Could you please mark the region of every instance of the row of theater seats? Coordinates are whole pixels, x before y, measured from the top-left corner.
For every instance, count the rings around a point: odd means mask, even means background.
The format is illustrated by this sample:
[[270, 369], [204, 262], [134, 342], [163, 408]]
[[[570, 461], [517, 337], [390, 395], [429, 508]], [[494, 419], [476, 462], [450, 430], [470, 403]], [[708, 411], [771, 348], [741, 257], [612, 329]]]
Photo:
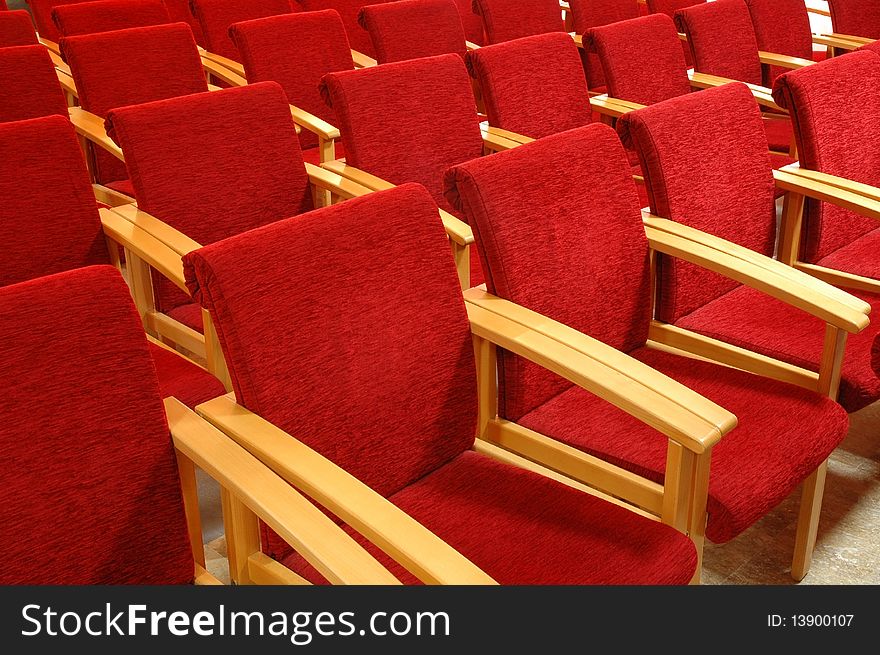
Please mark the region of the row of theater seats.
[[[9, 444], [23, 433], [43, 437], [23, 450], [26, 464], [3, 492], [3, 520], [30, 536], [7, 546], [6, 582], [179, 582], [204, 579], [192, 464], [221, 481], [232, 577], [236, 582], [669, 583], [699, 581], [703, 540], [732, 540], [800, 486], [803, 496], [792, 573], [806, 575], [816, 535], [827, 457], [846, 435], [849, 413], [880, 398], [880, 383], [870, 364], [876, 328], [867, 319], [878, 298], [874, 220], [880, 213], [872, 139], [880, 112], [880, 58], [871, 48], [802, 67], [775, 80], [772, 93], [716, 78], [695, 94], [675, 26], [667, 16], [648, 16], [608, 24], [580, 39], [600, 57], [608, 93], [590, 95], [575, 38], [551, 33], [356, 69], [340, 15], [328, 10], [259, 18], [227, 26], [242, 62], [197, 49], [190, 28], [180, 23], [128, 27], [149, 0], [108, 0], [55, 8], [60, 27], [67, 9], [102, 18], [105, 31], [62, 36], [55, 64], [44, 44], [0, 48], [0, 230], [9, 248], [0, 299], [6, 377], [28, 381], [4, 402]], [[105, 532], [89, 566], [48, 568], [27, 555], [38, 547], [49, 552], [89, 529]], [[396, 11], [451, 17], [452, 2], [406, 0], [364, 10], [367, 26]], [[799, 164], [772, 159], [767, 122], [793, 125]], [[663, 77], [655, 62], [669, 60], [676, 87], [642, 102], [612, 96]], [[84, 452], [97, 486], [69, 488], [67, 466], [81, 466]], [[148, 496], [166, 507], [149, 521], [128, 522]], [[135, 534], [152, 559], [116, 556]], [[775, 199], [784, 194], [783, 220], [777, 234]], [[718, 0], [721, 10], [742, 12], [742, 2]], [[128, 28], [107, 24], [112, 4]], [[407, 44], [387, 23], [388, 44]], [[63, 486], [65, 503], [40, 490]]]

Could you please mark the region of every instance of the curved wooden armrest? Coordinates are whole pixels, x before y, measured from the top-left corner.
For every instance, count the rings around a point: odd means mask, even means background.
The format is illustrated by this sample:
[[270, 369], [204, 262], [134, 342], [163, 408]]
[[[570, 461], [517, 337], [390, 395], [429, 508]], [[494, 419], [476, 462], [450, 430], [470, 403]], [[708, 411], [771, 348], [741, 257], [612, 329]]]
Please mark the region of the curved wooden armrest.
[[775, 260], [728, 241], [675, 222], [648, 214], [643, 214], [646, 234], [650, 247], [655, 250], [690, 262], [756, 289], [819, 318], [827, 323], [851, 333], [858, 333], [868, 325], [869, 304], [835, 287]]
[[72, 73], [70, 68], [68, 64], [64, 61], [58, 53], [47, 49], [50, 59], [55, 67], [57, 69], [61, 72], [71, 77], [72, 77]]
[[[338, 160], [322, 163], [321, 168], [337, 174], [373, 191], [387, 190], [394, 187], [395, 185], [369, 173], [346, 164]], [[474, 243], [473, 233], [469, 225], [444, 210], [439, 209], [440, 216], [447, 234], [450, 240], [462, 246]]]
[[38, 42], [43, 45], [51, 52], [60, 55], [60, 47], [58, 43], [38, 35], [37, 34]]
[[576, 46], [581, 49], [584, 49], [583, 39], [583, 35], [578, 34], [573, 32], [569, 32], [570, 35]]
[[614, 118], [618, 118], [629, 112], [643, 108], [644, 105], [616, 98], [610, 97], [606, 94], [601, 94], [590, 97], [589, 101], [592, 109], [598, 113], [606, 115]]
[[[492, 152], [499, 152], [515, 148], [523, 143], [522, 139], [534, 140], [523, 136], [510, 132], [489, 126], [486, 122], [481, 122], [480, 127], [484, 146]], [[512, 138], [515, 134], [516, 138]]]
[[480, 48], [481, 46], [467, 40], [465, 42], [466, 49], [468, 52], [476, 50]]
[[346, 199], [350, 199], [371, 193], [372, 189], [366, 187], [350, 179], [339, 174], [312, 164], [306, 162], [305, 167], [311, 183], [315, 187], [329, 191], [334, 195]]
[[826, 173], [802, 168], [797, 164], [792, 164], [774, 171], [774, 179], [780, 188], [845, 207], [860, 214], [880, 220], [880, 188]]
[[290, 110], [295, 124], [324, 139], [333, 140], [340, 138], [340, 132], [337, 128], [318, 117], [304, 110], [293, 105], [290, 105]]
[[867, 43], [863, 41], [857, 41], [841, 35], [817, 34], [812, 34], [812, 44], [822, 45], [842, 50], [851, 51], [859, 48]]
[[74, 97], [78, 97], [78, 92], [73, 79], [71, 75], [61, 70], [60, 68], [56, 67], [56, 76], [62, 89], [68, 94], [72, 95]]
[[771, 90], [765, 87], [747, 83], [740, 82], [728, 78], [696, 72], [689, 68], [688, 73], [690, 81], [692, 87], [702, 89], [715, 87], [734, 82], [745, 84], [749, 88], [759, 105], [787, 114], [787, 110], [781, 107], [773, 100]]
[[212, 62], [220, 65], [243, 77], [245, 76], [243, 64], [239, 62], [224, 56], [207, 50], [200, 46], [199, 45], [198, 50], [200, 55], [203, 60], [207, 59]]
[[798, 69], [816, 63], [811, 59], [807, 59], [798, 57], [794, 57], [772, 52], [760, 51], [758, 53], [761, 63], [791, 69]]
[[736, 426], [737, 420], [734, 415], [656, 370], [603, 343], [542, 315], [492, 295], [477, 287], [464, 292], [471, 328], [474, 334], [540, 365], [607, 401], [660, 432], [695, 453], [704, 453]]
[[[247, 81], [244, 76], [243, 68], [239, 65], [237, 70], [224, 65], [213, 58], [215, 56], [208, 54], [203, 54], [201, 58], [202, 66], [206, 72], [232, 86], [238, 87], [247, 85]], [[226, 60], [234, 64], [231, 60]]]
[[99, 210], [103, 230], [106, 236], [116, 243], [130, 251], [149, 265], [176, 286], [189, 295], [185, 280], [181, 253], [177, 252], [145, 230], [120, 215], [114, 210], [103, 209]]
[[282, 478], [351, 526], [425, 583], [438, 584], [494, 584], [492, 579], [458, 552], [389, 501], [332, 462], [292, 436], [239, 405], [230, 396], [223, 396], [197, 406], [197, 412], [264, 463]]
[[373, 58], [353, 49], [352, 48], [351, 55], [355, 68], [361, 68], [372, 67], [378, 65], [377, 61]]
[[202, 247], [202, 245], [160, 219], [138, 208], [132, 204], [113, 207], [109, 211], [123, 218], [165, 245], [181, 257]]
[[77, 133], [85, 138], [89, 141], [105, 150], [121, 161], [124, 161], [123, 151], [107, 134], [104, 123], [104, 119], [90, 112], [84, 110], [80, 107], [68, 107], [69, 117], [74, 126]]
[[239, 499], [292, 546], [330, 582], [338, 584], [401, 584], [398, 580], [317, 507], [244, 449], [177, 400], [171, 397], [164, 400], [166, 413], [175, 448]]

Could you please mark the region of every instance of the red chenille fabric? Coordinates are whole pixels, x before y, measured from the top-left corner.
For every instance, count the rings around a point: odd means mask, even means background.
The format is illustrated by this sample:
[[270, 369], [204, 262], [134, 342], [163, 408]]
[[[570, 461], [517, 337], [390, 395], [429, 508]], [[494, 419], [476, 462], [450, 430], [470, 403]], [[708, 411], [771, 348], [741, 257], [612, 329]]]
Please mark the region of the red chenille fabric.
[[[875, 186], [880, 185], [880, 98], [877, 91], [880, 80], [880, 58], [874, 52], [856, 52], [785, 74], [776, 80], [773, 92], [774, 100], [789, 111], [796, 131], [800, 165], [807, 169], [815, 170]], [[825, 264], [822, 260], [878, 228], [876, 220], [860, 216], [853, 211], [820, 202], [809, 201], [805, 210], [800, 257], [806, 261]], [[867, 257], [837, 257], [835, 263], [849, 272], [877, 277], [880, 257], [872, 255]]]
[[485, 45], [485, 39], [481, 17], [473, 11], [473, 0], [454, 0], [460, 17], [465, 34], [467, 40], [477, 45]]
[[191, 0], [191, 10], [200, 23], [205, 41], [205, 48], [210, 52], [238, 61], [238, 50], [229, 35], [229, 29], [232, 24], [248, 20], [283, 14], [291, 13], [293, 9], [289, 0], [253, 0], [249, 1], [237, 0]]
[[[759, 50], [812, 60], [814, 54], [812, 43], [812, 31], [807, 10], [803, 0], [745, 0], [752, 22]], [[777, 76], [787, 72], [785, 68], [773, 66], [765, 70], [763, 85], [769, 87]]]
[[[190, 30], [185, 24], [174, 23], [61, 38], [61, 50], [71, 69], [82, 108], [103, 118], [111, 108], [136, 104], [207, 91], [207, 85], [194, 39]], [[103, 184], [113, 184], [128, 177], [124, 163], [100, 149], [94, 149], [97, 181]]]
[[872, 349], [871, 357], [872, 367], [876, 375], [880, 378], [880, 335], [874, 339]]
[[870, 38], [876, 40], [880, 39], [880, 5], [873, 0], [828, 0], [832, 23], [834, 32], [840, 34], [848, 34]]
[[486, 45], [507, 41], [527, 36], [550, 32], [565, 31], [558, 0], [473, 0], [473, 11], [481, 17], [483, 25]]
[[67, 104], [53, 65], [46, 48], [40, 45], [0, 47], [0, 122], [16, 121], [56, 114], [67, 117]]
[[362, 7], [358, 15], [358, 23], [369, 33], [379, 64], [450, 53], [456, 53], [464, 58], [466, 51], [464, 29], [454, 0], [400, 0]]
[[296, 0], [297, 4], [305, 11], [309, 12], [332, 9], [338, 12], [345, 27], [351, 48], [371, 57], [376, 57], [369, 34], [358, 24], [358, 15], [362, 6], [376, 4], [383, 0]]
[[[238, 49], [247, 79], [251, 82], [274, 81], [282, 86], [290, 103], [334, 125], [336, 121], [335, 112], [324, 103], [319, 90], [320, 78], [328, 72], [352, 70], [354, 66], [346, 33], [339, 14], [332, 10], [277, 15], [233, 24], [230, 29], [230, 35]], [[302, 130], [299, 136], [302, 149], [315, 149], [318, 144], [317, 136], [307, 130]]]
[[27, 11], [21, 10], [14, 11], [3, 11], [0, 15], [0, 48], [29, 45], [36, 45], [38, 42], [32, 21]]
[[858, 48], [858, 51], [862, 51], [875, 53], [880, 54], [880, 41], [875, 40], [865, 45]]
[[5, 0], [0, 0], [0, 10], [5, 11], [9, 10], [8, 9]]
[[4, 379], [15, 380], [0, 397], [0, 409], [5, 417], [0, 428], [0, 446], [11, 460], [0, 489], [0, 520], [3, 526], [1, 584], [191, 584], [194, 570], [175, 456], [142, 325], [121, 275], [110, 266], [80, 269], [0, 289], [0, 358]]
[[[638, 0], [569, 0], [572, 19], [572, 28], [576, 34], [582, 35], [588, 32], [591, 28], [636, 18], [640, 15]], [[601, 63], [596, 53], [583, 50], [579, 50], [590, 89], [601, 89], [605, 84]]]
[[[270, 81], [247, 86], [112, 109], [108, 114], [106, 122], [111, 137], [122, 147], [139, 207], [166, 222], [201, 244], [205, 244], [312, 209], [311, 191], [286, 97], [280, 86]], [[170, 283], [156, 278], [157, 302], [163, 312], [193, 301]]]
[[204, 36], [199, 21], [193, 14], [191, 9], [190, 0], [163, 0], [171, 21], [176, 22], [186, 22], [190, 27], [193, 32], [194, 38], [199, 45], [204, 47]]
[[[736, 83], [702, 91], [628, 113], [617, 124], [624, 141], [638, 152], [643, 170], [652, 213], [686, 224], [769, 256], [773, 254], [776, 232], [776, 219], [772, 170], [759, 109], [747, 86]], [[659, 262], [657, 317], [671, 323], [738, 286], [736, 282], [689, 263], [663, 256]]]
[[72, 36], [169, 23], [170, 17], [162, 0], [98, 0], [55, 7], [52, 12], [52, 18], [61, 36]]
[[[661, 14], [673, 18], [678, 10], [697, 5], [706, 3], [707, 0], [646, 0], [648, 14]], [[693, 66], [693, 61], [689, 44], [681, 41], [680, 46], [684, 54], [687, 66], [689, 67]]]
[[57, 41], [61, 36], [52, 18], [52, 11], [57, 6], [82, 2], [84, 0], [27, 0], [36, 30], [40, 37], [53, 41]]
[[466, 60], [469, 69], [480, 85], [488, 119], [490, 125], [535, 138], [585, 125], [591, 121], [588, 89], [576, 47], [569, 35], [562, 33], [548, 33], [483, 47], [469, 53]]
[[596, 52], [601, 62], [608, 93], [612, 97], [648, 105], [674, 97], [690, 93], [691, 89], [687, 73], [687, 65], [679, 43], [678, 32], [672, 19], [664, 15], [652, 15], [593, 28], [584, 36], [585, 46]]

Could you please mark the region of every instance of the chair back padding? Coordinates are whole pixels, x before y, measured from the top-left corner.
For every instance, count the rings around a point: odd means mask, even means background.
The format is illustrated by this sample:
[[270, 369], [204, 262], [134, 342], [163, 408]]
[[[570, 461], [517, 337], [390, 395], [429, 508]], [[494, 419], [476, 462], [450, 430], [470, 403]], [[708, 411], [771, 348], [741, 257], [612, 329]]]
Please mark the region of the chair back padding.
[[[639, 2], [635, 0], [569, 0], [572, 19], [572, 27], [575, 34], [583, 35], [588, 32], [591, 28], [636, 18], [640, 15]], [[585, 50], [579, 50], [589, 87], [594, 89], [605, 85], [604, 75], [600, 61], [596, 53]]]
[[204, 35], [199, 22], [192, 12], [190, 0], [163, 0], [171, 21], [176, 22], [186, 22], [190, 27], [193, 32], [194, 38], [199, 45], [204, 47]]
[[110, 263], [109, 256], [88, 174], [74, 129], [69, 120], [60, 116], [48, 116], [24, 121], [0, 124], [0, 213], [0, 242], [4, 243], [0, 271], [0, 287], [84, 266]]
[[687, 73], [687, 67], [673, 20], [667, 16], [659, 14], [633, 19], [593, 28], [584, 37], [585, 46], [596, 52], [601, 62], [608, 94], [613, 97], [647, 105], [689, 93], [691, 89]]
[[486, 45], [507, 41], [527, 36], [549, 32], [565, 31], [565, 28], [558, 0], [473, 0], [473, 11], [480, 16], [483, 24]]
[[[166, 222], [203, 245], [312, 209], [311, 191], [286, 97], [280, 86], [271, 81], [247, 86], [112, 109], [106, 119], [109, 134], [122, 147], [139, 207]], [[160, 310], [165, 311], [189, 301], [188, 297], [162, 278], [154, 278]]]
[[706, 3], [708, 0], [646, 0], [649, 14], [662, 14], [672, 18], [678, 10], [692, 6]]
[[[346, 30], [351, 48], [371, 57], [376, 57], [369, 34], [358, 24], [358, 15], [361, 8], [369, 4], [376, 4], [383, 0], [295, 0], [303, 10], [309, 12], [332, 9], [339, 13]], [[418, 28], [414, 25], [413, 30]]]
[[582, 126], [592, 121], [588, 90], [577, 47], [569, 36], [563, 33], [547, 33], [483, 47], [468, 53], [466, 62], [472, 75], [479, 83], [490, 125], [535, 138]]
[[358, 16], [358, 22], [369, 34], [378, 63], [385, 63], [449, 53], [454, 53], [464, 57], [466, 52], [464, 28], [456, 6], [453, 0], [400, 0], [361, 7]]
[[16, 121], [56, 114], [68, 117], [67, 104], [53, 64], [45, 47], [41, 45], [25, 45], [0, 48], [0, 122]]
[[55, 7], [52, 12], [52, 18], [61, 36], [72, 36], [169, 23], [171, 19], [162, 0], [98, 0]]
[[229, 29], [232, 24], [249, 20], [293, 12], [290, 0], [191, 0], [191, 9], [201, 26], [206, 48], [210, 52], [238, 61], [239, 53], [229, 34]]
[[[812, 34], [809, 16], [803, 0], [746, 0], [759, 50], [812, 60], [813, 57]], [[771, 87], [774, 79], [788, 70], [777, 66], [769, 66], [765, 73], [763, 84]]]
[[[173, 23], [61, 38], [60, 44], [62, 52], [71, 69], [82, 108], [104, 118], [110, 109], [207, 91], [208, 89], [195, 41], [188, 26], [182, 23]], [[94, 148], [96, 181], [102, 184], [127, 179], [125, 164], [101, 149]]]
[[[323, 101], [319, 88], [321, 77], [326, 73], [354, 68], [348, 40], [339, 14], [334, 10], [323, 11], [291, 13], [235, 23], [230, 28], [230, 35], [238, 49], [247, 79], [251, 82], [274, 81], [282, 86], [290, 103], [336, 126], [336, 115]], [[317, 137], [309, 130], [301, 130], [299, 137], [303, 150], [318, 146]]]
[[679, 31], [687, 35], [695, 71], [728, 78], [760, 86], [763, 82], [761, 63], [758, 54], [758, 47], [748, 9], [743, 0], [717, 0], [680, 10], [674, 15]]
[[[566, 324], [625, 352], [645, 344], [651, 313], [649, 252], [642, 224], [637, 193], [625, 151], [611, 127], [595, 124], [553, 135], [505, 152], [457, 165], [446, 173], [446, 188], [450, 201], [462, 210], [474, 230], [489, 291]], [[570, 387], [570, 383], [532, 363], [503, 351], [499, 358], [499, 415], [514, 421]]]
[[[855, 52], [794, 71], [777, 78], [772, 92], [777, 103], [789, 110], [795, 131], [800, 166], [875, 186], [880, 186], [880, 60], [875, 52]], [[814, 262], [877, 228], [877, 222], [847, 209], [830, 204], [808, 200], [804, 211], [800, 257], [806, 261]]]
[[442, 192], [443, 174], [447, 168], [482, 154], [482, 140], [470, 80], [463, 60], [458, 55], [447, 55], [397, 62], [359, 70], [331, 73], [324, 76], [321, 87], [325, 100], [336, 112], [348, 163], [395, 184], [414, 181], [423, 184], [442, 208], [448, 207]]
[[[406, 184], [292, 218], [212, 244], [184, 256], [185, 276], [194, 296], [211, 314], [228, 365], [236, 397], [241, 404], [317, 450], [384, 496], [393, 494], [454, 458], [473, 444], [476, 414], [475, 364], [469, 324], [445, 234], [431, 196], [418, 185]], [[392, 241], [375, 237], [380, 234], [394, 234]]]
[[15, 380], [0, 396], [0, 447], [9, 460], [0, 489], [0, 564], [1, 584], [185, 584], [193, 581], [194, 565], [183, 507], [179, 475], [155, 371], [140, 319], [121, 274], [110, 266], [82, 268], [1, 288], [0, 293], [0, 365], [5, 380]]
[[52, 18], [52, 12], [55, 7], [62, 5], [73, 4], [82, 2], [85, 0], [27, 0], [36, 30], [40, 37], [57, 42], [61, 36]]
[[0, 48], [38, 44], [37, 36], [29, 12], [22, 10], [0, 11]]
[[865, 37], [877, 40], [880, 39], [880, 4], [872, 0], [827, 0], [831, 16], [833, 31], [840, 34], [847, 34]]
[[[760, 110], [747, 86], [739, 82], [676, 98], [627, 114], [618, 121], [618, 128], [624, 143], [637, 151], [644, 174], [652, 213], [723, 238], [765, 255], [772, 256], [775, 242], [776, 222], [773, 175]], [[681, 260], [661, 256], [658, 268], [657, 317], [670, 323], [737, 287], [738, 283]]]

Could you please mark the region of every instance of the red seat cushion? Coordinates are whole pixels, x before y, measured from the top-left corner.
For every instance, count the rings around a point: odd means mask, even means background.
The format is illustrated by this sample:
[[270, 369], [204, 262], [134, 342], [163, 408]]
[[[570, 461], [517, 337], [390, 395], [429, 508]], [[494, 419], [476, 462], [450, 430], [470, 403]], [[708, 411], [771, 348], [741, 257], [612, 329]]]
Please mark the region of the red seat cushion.
[[67, 117], [67, 104], [55, 70], [46, 48], [40, 45], [0, 48], [0, 78], [3, 82], [0, 86], [0, 122], [17, 121], [56, 114]]
[[171, 21], [176, 22], [186, 22], [190, 27], [197, 43], [203, 47], [205, 46], [204, 35], [199, 22], [192, 12], [191, 7], [190, 0], [163, 0]]
[[507, 41], [537, 34], [560, 31], [564, 32], [565, 28], [558, 0], [473, 0], [473, 11], [481, 17], [485, 36], [485, 45]]
[[587, 87], [577, 48], [570, 37], [563, 33], [547, 33], [483, 47], [468, 54], [466, 60], [469, 69], [481, 88], [489, 123], [493, 126], [535, 138], [582, 126], [591, 122], [591, 112]]
[[61, 36], [72, 36], [169, 23], [170, 17], [162, 0], [99, 0], [58, 6], [52, 10], [52, 18]]
[[841, 34], [850, 34], [875, 39], [880, 39], [880, 6], [872, 0], [828, 0], [832, 23], [834, 32]]
[[0, 15], [0, 47], [5, 47], [29, 45], [36, 45], [38, 42], [32, 21], [28, 12], [21, 10], [15, 11], [3, 11]]
[[290, 0], [261, 0], [257, 2], [242, 2], [242, 0], [191, 0], [191, 9], [201, 26], [206, 49], [211, 52], [238, 61], [239, 53], [229, 34], [229, 29], [232, 24], [248, 20], [270, 16], [290, 13], [294, 10]]
[[[572, 29], [576, 34], [583, 35], [592, 28], [638, 17], [640, 4], [637, 0], [569, 0], [572, 19]], [[597, 53], [579, 50], [587, 80], [590, 89], [600, 93], [604, 93], [605, 80]]]
[[[391, 496], [390, 500], [503, 585], [530, 585], [687, 584], [696, 569], [696, 556], [693, 544], [687, 537], [665, 525], [639, 517], [625, 509], [554, 482], [531, 472], [509, 466], [473, 452], [465, 452], [438, 470]], [[381, 551], [356, 534], [356, 538], [398, 578], [408, 584], [418, 584], [418, 580]], [[281, 562], [314, 583], [324, 583], [322, 576], [295, 552]]]
[[[709, 485], [707, 538], [720, 544], [732, 539], [784, 499], [820, 464], [827, 458], [848, 432], [847, 413], [832, 400], [796, 386], [770, 380], [730, 368], [644, 348], [629, 353], [737, 415], [738, 425], [713, 448]], [[521, 424], [579, 449], [596, 455], [659, 482], [663, 481], [668, 440], [649, 427], [576, 386], [555, 397], [520, 420]], [[782, 338], [790, 337], [788, 330], [778, 330], [779, 323], [761, 315], [760, 325], [771, 325]], [[753, 306], [739, 302], [735, 304], [738, 312]], [[800, 439], [792, 439], [792, 429], [805, 436]], [[816, 332], [820, 343], [823, 333], [820, 327]]]
[[191, 302], [176, 306], [167, 312], [168, 316], [201, 333], [204, 329], [201, 308], [198, 303]]
[[166, 397], [173, 396], [188, 406], [192, 408], [201, 403], [226, 393], [224, 386], [217, 378], [181, 355], [150, 342], [149, 347], [157, 375], [161, 396]]
[[[803, 0], [745, 0], [750, 16], [759, 50], [808, 59], [813, 58], [812, 33], [809, 16]], [[783, 67], [765, 66], [763, 85], [769, 87], [777, 76], [787, 72]]]
[[[328, 72], [354, 69], [352, 55], [341, 18], [335, 9], [279, 15], [236, 23], [230, 29], [230, 36], [238, 48], [246, 77], [250, 83], [273, 80], [282, 86], [290, 103], [336, 126], [335, 112], [324, 103], [319, 90], [320, 78]], [[303, 150], [314, 149], [318, 144], [317, 137], [303, 129], [299, 136]]]
[[383, 63], [450, 53], [454, 53], [464, 57], [466, 52], [464, 31], [457, 7], [452, 0], [400, 0], [361, 7], [357, 21], [369, 33], [378, 63]]
[[112, 267], [88, 267], [0, 288], [0, 356], [9, 384], [0, 397], [0, 448], [8, 459], [0, 489], [0, 580], [1, 584], [181, 584], [193, 581], [194, 565], [184, 514], [176, 460], [142, 325], [121, 275]]

